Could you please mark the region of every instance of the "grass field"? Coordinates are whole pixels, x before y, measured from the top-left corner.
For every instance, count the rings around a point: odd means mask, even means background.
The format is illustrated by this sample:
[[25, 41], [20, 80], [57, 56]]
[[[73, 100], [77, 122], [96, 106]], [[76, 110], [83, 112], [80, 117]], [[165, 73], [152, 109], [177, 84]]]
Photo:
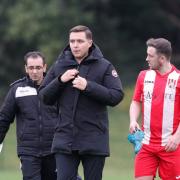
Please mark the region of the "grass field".
[[[133, 178], [133, 162], [134, 156], [133, 149], [132, 145], [128, 143], [127, 138], [129, 122], [127, 107], [129, 103], [127, 101], [121, 105], [117, 107], [112, 109], [112, 108], [109, 109], [110, 115], [109, 113], [110, 121], [110, 141], [111, 157], [107, 158], [105, 167], [103, 175], [103, 180], [132, 180]], [[15, 125], [12, 125], [6, 137], [4, 145], [3, 151], [0, 155], [0, 180], [20, 180], [22, 179], [21, 174], [21, 172], [19, 168], [19, 161], [16, 155], [16, 150], [15, 129]], [[80, 167], [79, 171], [81, 176], [82, 174], [82, 167]]]
[[[128, 124], [128, 114], [126, 113], [120, 112], [119, 108], [111, 109], [110, 107], [110, 137], [111, 155], [108, 159], [107, 157], [106, 165], [104, 171], [104, 180], [124, 179], [125, 180], [132, 179], [133, 175], [132, 168], [133, 170], [133, 157], [132, 146], [127, 142]], [[16, 155], [16, 150], [15, 129], [15, 125], [13, 124], [10, 129], [5, 140], [4, 147], [1, 155], [0, 156], [0, 180], [20, 180], [21, 178], [21, 171], [17, 168], [19, 168], [19, 161]], [[80, 172], [81, 173], [82, 172], [81, 167]]]

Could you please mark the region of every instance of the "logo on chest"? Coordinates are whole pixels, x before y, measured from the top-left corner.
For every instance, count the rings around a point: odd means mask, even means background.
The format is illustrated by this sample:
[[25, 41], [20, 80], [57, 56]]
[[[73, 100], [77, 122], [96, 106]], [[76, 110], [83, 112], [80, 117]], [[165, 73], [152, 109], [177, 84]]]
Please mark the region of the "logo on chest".
[[174, 79], [168, 79], [168, 83], [167, 83], [169, 88], [175, 89], [176, 85], [176, 80]]
[[16, 91], [15, 95], [16, 99], [18, 97], [23, 97], [28, 96], [37, 95], [37, 90], [34, 88], [27, 86], [25, 87], [18, 87]]

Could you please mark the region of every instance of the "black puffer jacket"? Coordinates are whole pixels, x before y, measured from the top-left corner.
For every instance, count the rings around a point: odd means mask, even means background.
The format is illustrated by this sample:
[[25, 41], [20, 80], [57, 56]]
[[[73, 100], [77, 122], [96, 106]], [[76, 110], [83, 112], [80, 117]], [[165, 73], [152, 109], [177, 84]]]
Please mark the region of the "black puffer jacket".
[[[79, 154], [91, 154], [109, 156], [109, 137], [108, 120], [107, 105], [114, 106], [118, 104], [123, 98], [123, 93], [120, 79], [111, 63], [105, 59], [97, 46], [93, 45], [87, 58], [82, 61], [80, 66], [74, 59], [68, 46], [67, 47], [49, 71], [42, 85], [42, 90], [39, 91], [45, 103], [51, 104], [58, 100], [59, 105], [60, 117], [53, 142], [53, 152], [57, 152], [70, 153], [74, 150], [79, 150]], [[80, 91], [72, 87], [72, 82], [64, 83], [60, 82], [58, 78], [61, 75], [67, 70], [73, 68], [77, 68], [79, 71], [79, 75], [87, 79], [87, 86], [84, 91]]]
[[37, 89], [31, 80], [27, 77], [19, 80], [12, 84], [0, 111], [0, 143], [3, 141], [7, 131], [8, 131], [10, 123], [12, 123], [16, 116], [17, 140], [17, 149], [18, 155], [24, 155], [43, 156], [47, 155], [51, 153], [51, 148], [54, 132], [55, 127], [57, 120], [58, 115], [56, 106], [52, 106], [44, 105], [41, 101], [37, 92]]

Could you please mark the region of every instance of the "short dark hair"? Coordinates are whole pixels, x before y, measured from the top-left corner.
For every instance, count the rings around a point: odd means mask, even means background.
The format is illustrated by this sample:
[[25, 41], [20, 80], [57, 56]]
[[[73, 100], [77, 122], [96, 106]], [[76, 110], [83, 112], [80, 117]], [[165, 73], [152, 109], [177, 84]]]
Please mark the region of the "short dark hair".
[[30, 57], [34, 59], [40, 57], [42, 58], [43, 62], [43, 64], [46, 64], [45, 57], [41, 52], [37, 51], [31, 51], [27, 53], [27, 55], [26, 53], [24, 57], [25, 65], [27, 65], [27, 59]]
[[147, 40], [146, 45], [149, 47], [150, 46], [155, 48], [157, 52], [157, 53], [161, 53], [161, 54], [165, 55], [166, 58], [169, 59], [171, 58], [172, 52], [171, 42], [164, 38], [160, 38], [154, 39], [155, 38], [151, 38]]
[[89, 27], [82, 25], [78, 25], [70, 29], [69, 34], [73, 32], [85, 32], [86, 36], [86, 38], [92, 40], [92, 33], [90, 29], [89, 28]]

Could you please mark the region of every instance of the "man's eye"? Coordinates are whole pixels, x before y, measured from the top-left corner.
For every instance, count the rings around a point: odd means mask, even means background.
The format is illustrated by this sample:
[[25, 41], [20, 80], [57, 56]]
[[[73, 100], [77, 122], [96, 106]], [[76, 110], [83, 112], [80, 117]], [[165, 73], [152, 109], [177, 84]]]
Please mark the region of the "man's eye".
[[83, 43], [83, 40], [78, 40], [78, 43]]
[[29, 66], [28, 68], [29, 70], [33, 70], [35, 68], [33, 66]]
[[38, 70], [40, 70], [44, 67], [40, 66], [36, 66], [37, 71]]
[[28, 69], [31, 70], [35, 70], [33, 69], [40, 70], [44, 67], [40, 66], [29, 66]]

